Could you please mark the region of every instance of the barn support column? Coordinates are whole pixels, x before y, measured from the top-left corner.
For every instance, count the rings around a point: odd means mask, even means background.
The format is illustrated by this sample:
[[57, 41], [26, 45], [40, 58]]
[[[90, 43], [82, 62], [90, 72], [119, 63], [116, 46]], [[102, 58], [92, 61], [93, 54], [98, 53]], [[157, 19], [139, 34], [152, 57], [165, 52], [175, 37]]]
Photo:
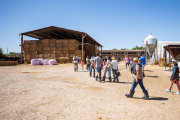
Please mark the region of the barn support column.
[[86, 33], [85, 36], [82, 34], [82, 61], [83, 59], [84, 55], [83, 57], [84, 45], [84, 37], [85, 39]]
[[170, 69], [170, 46], [169, 48], [169, 71]]
[[102, 45], [101, 48], [101, 58], [103, 58], [102, 51]]
[[23, 34], [21, 34], [21, 63], [23, 63]]

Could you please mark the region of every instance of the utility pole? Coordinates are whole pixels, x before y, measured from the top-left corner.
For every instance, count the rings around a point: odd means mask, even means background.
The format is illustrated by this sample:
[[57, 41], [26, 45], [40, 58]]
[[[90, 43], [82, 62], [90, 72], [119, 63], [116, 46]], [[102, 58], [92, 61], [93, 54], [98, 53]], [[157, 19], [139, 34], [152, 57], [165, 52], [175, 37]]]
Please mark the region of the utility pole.
[[8, 53], [8, 46], [7, 48], [7, 55]]

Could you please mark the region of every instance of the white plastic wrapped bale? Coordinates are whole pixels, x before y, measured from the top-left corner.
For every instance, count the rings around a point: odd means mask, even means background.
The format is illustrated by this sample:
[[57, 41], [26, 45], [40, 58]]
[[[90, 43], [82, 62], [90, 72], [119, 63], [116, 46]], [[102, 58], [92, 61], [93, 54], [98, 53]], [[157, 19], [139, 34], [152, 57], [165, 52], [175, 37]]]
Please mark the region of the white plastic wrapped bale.
[[49, 65], [49, 60], [47, 59], [43, 61], [43, 65]]
[[37, 59], [32, 59], [31, 61], [31, 65], [39, 65], [39, 60]]
[[50, 59], [49, 61], [49, 65], [57, 65], [57, 61], [54, 59]]
[[43, 65], [43, 63], [44, 59], [41, 58], [37, 60], [39, 60], [39, 65]]

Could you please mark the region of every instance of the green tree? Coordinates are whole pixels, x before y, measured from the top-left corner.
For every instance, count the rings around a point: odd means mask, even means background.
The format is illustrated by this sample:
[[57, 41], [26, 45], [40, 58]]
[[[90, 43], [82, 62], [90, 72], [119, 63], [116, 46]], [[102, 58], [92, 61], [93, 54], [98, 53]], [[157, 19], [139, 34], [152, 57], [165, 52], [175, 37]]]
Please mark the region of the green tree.
[[128, 50], [126, 48], [122, 48], [119, 50]]
[[141, 47], [136, 46], [131, 49], [132, 50], [144, 50], [145, 48], [141, 46]]
[[4, 56], [3, 55], [3, 50], [4, 49], [0, 48], [0, 57]]
[[118, 50], [115, 48], [113, 49], [111, 50]]

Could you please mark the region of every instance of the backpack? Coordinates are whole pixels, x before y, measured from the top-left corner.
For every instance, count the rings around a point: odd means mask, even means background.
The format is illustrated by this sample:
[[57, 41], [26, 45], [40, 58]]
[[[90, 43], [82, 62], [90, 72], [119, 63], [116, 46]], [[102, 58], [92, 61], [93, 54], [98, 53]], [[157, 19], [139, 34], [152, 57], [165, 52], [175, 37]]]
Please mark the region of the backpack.
[[136, 65], [139, 65], [142, 69], [142, 65], [138, 62], [137, 61], [134, 65], [134, 67], [133, 72], [135, 76], [136, 74]]

